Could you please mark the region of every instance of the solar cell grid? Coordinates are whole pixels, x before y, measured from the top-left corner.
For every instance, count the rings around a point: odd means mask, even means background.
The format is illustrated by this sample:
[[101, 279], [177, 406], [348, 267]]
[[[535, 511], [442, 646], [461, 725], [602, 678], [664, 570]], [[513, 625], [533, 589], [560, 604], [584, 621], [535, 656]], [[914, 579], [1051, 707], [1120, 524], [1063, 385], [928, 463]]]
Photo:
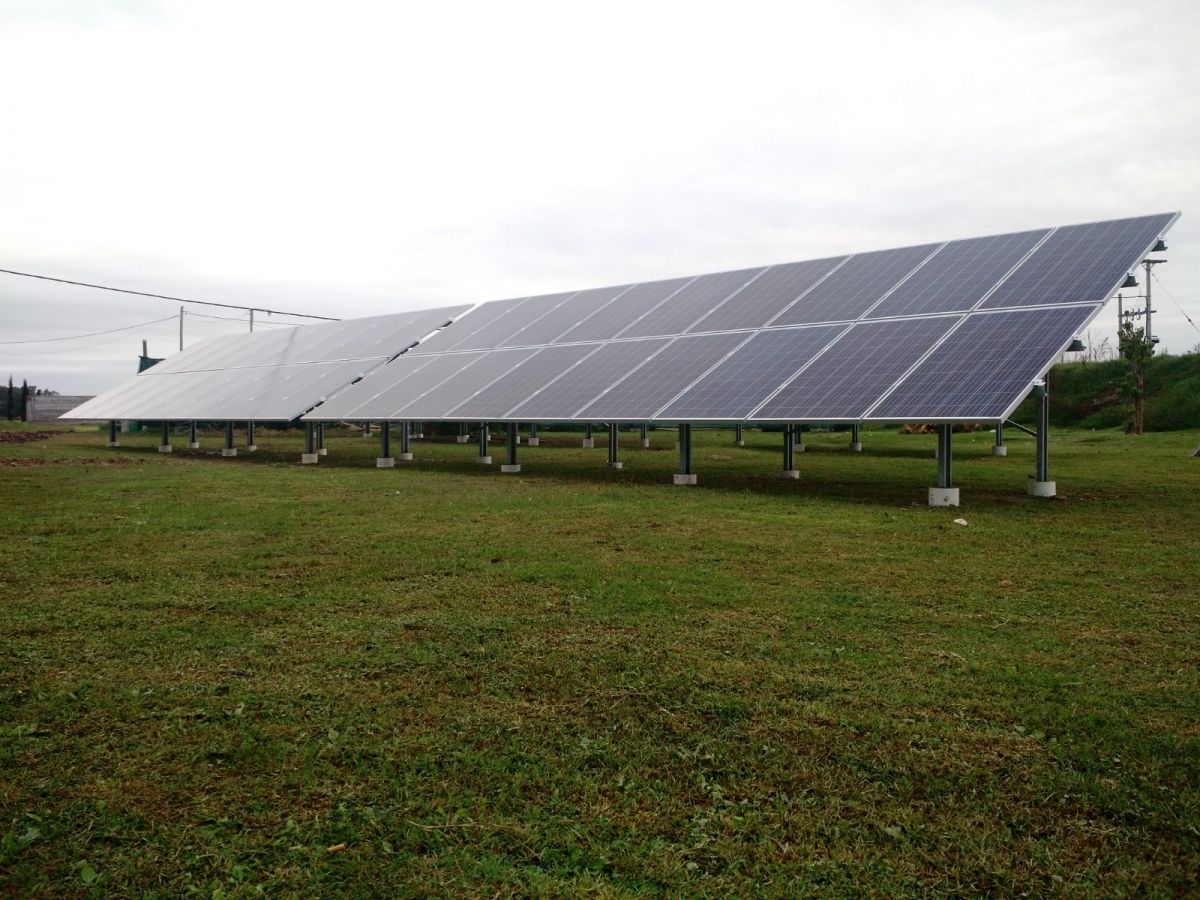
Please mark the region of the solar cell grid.
[[600, 344], [573, 344], [547, 347], [465, 401], [460, 405], [447, 411], [447, 415], [473, 421], [495, 421], [505, 418], [509, 411], [598, 348]]
[[635, 321], [618, 335], [623, 338], [681, 334], [700, 319], [763, 272], [763, 268], [750, 269], [699, 276], [675, 293], [670, 298]]
[[867, 318], [920, 315], [970, 310], [1049, 232], [1049, 228], [1042, 230], [950, 242], [930, 260], [869, 313]]
[[894, 287], [925, 259], [938, 248], [937, 244], [919, 246], [855, 255], [770, 323], [775, 326], [855, 320]]
[[[405, 354], [388, 364], [377, 369], [358, 386], [340, 393], [320, 406], [312, 415], [316, 418], [336, 420], [361, 416], [367, 418], [385, 418], [396, 407], [399, 385], [417, 371], [441, 357], [434, 355], [416, 356]], [[382, 408], [385, 412], [377, 413]]]
[[918, 319], [856, 324], [843, 334], [814, 362], [753, 413], [754, 418], [769, 420], [813, 421], [857, 420], [925, 353], [960, 320], [959, 315], [938, 318]]
[[845, 260], [844, 256], [772, 266], [723, 304], [705, 316], [688, 330], [693, 333], [756, 328], [764, 326], [775, 316]]
[[615, 342], [601, 345], [598, 350], [548, 384], [539, 392], [509, 412], [507, 418], [524, 421], [566, 421], [608, 387], [619, 380], [667, 343], [670, 339], [660, 338]]
[[449, 327], [441, 331], [408, 352], [414, 354], [436, 353], [450, 351], [460, 347], [462, 343], [469, 340], [476, 334], [519, 307], [528, 298], [518, 298], [509, 300], [493, 301], [482, 304], [457, 320]]
[[[530, 297], [509, 312], [457, 343], [453, 349], [462, 350], [491, 349], [501, 346], [508, 339], [516, 336], [525, 328], [535, 324], [579, 292], [568, 292]], [[527, 342], [519, 341], [522, 345]]]
[[590, 317], [556, 339], [554, 343], [575, 342], [584, 342], [610, 339], [629, 326], [630, 322], [667, 299], [695, 279], [690, 277], [637, 284]]
[[[389, 389], [383, 392], [375, 399], [361, 405], [353, 411], [354, 416], [369, 419], [384, 419], [401, 418], [401, 411], [446, 380], [479, 360], [485, 355], [485, 350], [476, 352], [447, 354], [434, 357], [429, 364], [418, 369]], [[361, 397], [365, 381], [353, 392]], [[321, 407], [320, 418], [327, 418], [330, 414]]]
[[1118, 284], [1127, 271], [1139, 262], [1143, 253], [1174, 219], [1173, 213], [1138, 218], [1064, 227], [1056, 230], [1046, 241], [982, 306], [987, 309], [1034, 305], [1102, 302]]
[[637, 421], [650, 418], [664, 405], [721, 360], [728, 353], [750, 337], [743, 332], [680, 337], [653, 356], [626, 378], [579, 412], [575, 418], [597, 421]]
[[536, 353], [536, 349], [496, 350], [489, 351], [469, 366], [452, 375], [410, 403], [398, 408], [395, 415], [405, 418], [414, 419], [437, 419], [446, 416], [450, 411]]
[[629, 289], [628, 285], [580, 291], [555, 308], [501, 342], [499, 346], [535, 346], [549, 343], [593, 314], [599, 312], [612, 300]]
[[973, 314], [869, 414], [869, 419], [915, 421], [948, 418], [996, 419], [1007, 413], [1012, 405], [1027, 393], [1032, 383], [1095, 312], [1095, 305]]
[[680, 396], [657, 414], [656, 418], [687, 421], [699, 420], [736, 421], [745, 418], [775, 390], [846, 328], [843, 324], [760, 331]]

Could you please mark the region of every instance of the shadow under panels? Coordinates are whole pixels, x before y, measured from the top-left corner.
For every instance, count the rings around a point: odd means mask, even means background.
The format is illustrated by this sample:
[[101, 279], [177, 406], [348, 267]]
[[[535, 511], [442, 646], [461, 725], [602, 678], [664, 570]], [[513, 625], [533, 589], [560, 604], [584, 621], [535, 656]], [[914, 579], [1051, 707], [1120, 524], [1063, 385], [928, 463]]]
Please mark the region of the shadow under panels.
[[953, 418], [999, 419], [1028, 394], [1034, 380], [1038, 378], [1097, 309], [1093, 305], [973, 314], [866, 417], [870, 420], [919, 422], [932, 419]]
[[816, 359], [753, 413], [754, 420], [799, 421], [818, 422], [844, 420], [856, 421], [956, 324], [962, 320], [961, 316], [939, 317], [856, 324], [847, 330]]
[[[1168, 213], [1137, 218], [1063, 227], [1056, 230], [1025, 264], [983, 304], [983, 309], [1103, 301], [1119, 284], [1129, 269], [1137, 264], [1156, 240], [1173, 221], [1177, 214]], [[1129, 259], [1131, 248], [1144, 248], [1135, 259]]]

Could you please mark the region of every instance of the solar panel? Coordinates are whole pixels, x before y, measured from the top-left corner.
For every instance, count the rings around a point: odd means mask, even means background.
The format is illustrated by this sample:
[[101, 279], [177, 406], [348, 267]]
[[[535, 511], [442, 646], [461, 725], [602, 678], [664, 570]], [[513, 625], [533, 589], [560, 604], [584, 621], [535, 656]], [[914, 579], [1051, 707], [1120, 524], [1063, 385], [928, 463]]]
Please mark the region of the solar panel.
[[719, 307], [705, 316], [688, 330], [692, 332], [712, 332], [763, 327], [786, 307], [842, 263], [847, 257], [831, 258], [772, 266]]
[[397, 409], [394, 416], [411, 419], [435, 419], [444, 417], [453, 409], [536, 353], [536, 348], [487, 351], [484, 356], [448, 378], [410, 403]]
[[745, 418], [801, 367], [846, 329], [846, 325], [821, 325], [759, 332], [657, 414], [655, 419], [689, 421], [704, 420], [729, 422]]
[[[397, 389], [402, 382], [424, 367], [441, 358], [438, 354], [419, 355], [405, 354], [371, 373], [370, 381], [364, 380], [361, 391], [356, 386], [339, 393], [314, 410], [310, 417], [325, 421], [329, 420], [352, 419], [362, 416], [369, 418], [384, 418], [403, 401], [403, 397], [410, 396]], [[386, 410], [382, 414], [377, 410]]]
[[693, 278], [689, 277], [639, 284], [635, 285], [589, 318], [567, 331], [554, 342], [585, 342], [610, 339], [629, 326], [633, 320], [651, 310], [688, 284]]
[[572, 344], [547, 347], [498, 379], [461, 404], [447, 411], [447, 415], [471, 421], [496, 421], [506, 418], [509, 411], [601, 346], [600, 344]]
[[534, 346], [547, 344], [572, 328], [606, 307], [608, 303], [629, 289], [628, 285], [580, 291], [536, 320], [531, 322], [501, 342], [498, 346]]
[[445, 329], [408, 352], [415, 354], [437, 353], [460, 349], [478, 333], [520, 307], [529, 298], [518, 298], [485, 303], [473, 309], [459, 320], [455, 321], [453, 330]]
[[508, 339], [517, 335], [524, 329], [535, 324], [579, 292], [568, 292], [555, 294], [530, 297], [506, 314], [484, 327], [480, 328], [467, 338], [455, 345], [454, 350], [492, 349], [502, 346]]
[[952, 241], [872, 310], [868, 313], [867, 318], [881, 318], [971, 310], [981, 299], [1049, 233], [1049, 229], [990, 237]]
[[873, 420], [924, 421], [934, 419], [990, 420], [1007, 416], [1095, 311], [1094, 305], [989, 313], [974, 313], [866, 416]]
[[860, 254], [853, 256], [769, 324], [776, 326], [854, 320], [869, 309], [936, 250], [939, 244], [926, 245]]
[[660, 338], [628, 341], [618, 341], [600, 345], [597, 351], [584, 358], [579, 364], [568, 369], [508, 413], [507, 420], [530, 421], [567, 421], [609, 386], [615, 383], [668, 343], [670, 339]]
[[729, 298], [763, 272], [764, 268], [758, 268], [699, 276], [673, 294], [665, 301], [637, 319], [618, 335], [623, 338], [681, 334], [716, 307]]
[[648, 359], [628, 376], [579, 412], [576, 418], [593, 421], [637, 421], [651, 418], [665, 404], [685, 389], [732, 350], [750, 337], [744, 333], [720, 333], [716, 334], [680, 337]]
[[817, 360], [784, 386], [777, 394], [751, 414], [754, 419], [792, 421], [819, 421], [856, 420], [950, 329], [962, 319], [958, 316], [855, 324], [838, 338]]
[[1165, 214], [1058, 228], [1038, 249], [982, 306], [987, 309], [1039, 305], [1102, 301], [1119, 285], [1127, 272], [1136, 264], [1174, 219], [1174, 214]]

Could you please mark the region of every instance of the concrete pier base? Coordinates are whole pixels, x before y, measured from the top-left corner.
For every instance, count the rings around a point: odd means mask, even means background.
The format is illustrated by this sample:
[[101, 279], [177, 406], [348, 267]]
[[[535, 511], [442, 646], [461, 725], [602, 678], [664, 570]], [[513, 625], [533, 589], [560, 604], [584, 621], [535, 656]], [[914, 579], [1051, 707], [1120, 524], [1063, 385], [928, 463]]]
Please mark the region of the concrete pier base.
[[1056, 496], [1056, 482], [1052, 481], [1040, 481], [1030, 478], [1027, 484], [1028, 494], [1033, 497], [1046, 498], [1052, 498]]
[[519, 473], [522, 467], [518, 464], [501, 464], [501, 471], [503, 473], [512, 474]]
[[484, 465], [488, 465], [492, 464], [492, 457], [489, 455], [485, 456], [477, 456], [475, 461], [479, 464]]
[[952, 487], [948, 488], [934, 487], [928, 488], [928, 503], [930, 507], [947, 506], [959, 507], [959, 489]]
[[527, 441], [527, 445], [531, 447], [539, 446], [539, 437], [530, 437]]
[[392, 468], [395, 464], [395, 459], [392, 457], [380, 457], [376, 459], [376, 468]]
[[582, 448], [589, 449], [594, 448], [595, 443], [593, 438], [586, 438], [582, 440]]
[[402, 461], [411, 461], [413, 458], [413, 453], [409, 452], [398, 454], [396, 458]]
[[462, 444], [468, 443], [470, 439], [469, 435], [460, 435], [462, 434], [456, 436], [456, 442]]
[[679, 474], [677, 473], [673, 475], [673, 484], [678, 486], [695, 485], [697, 484], [697, 476], [695, 473], [689, 474]]
[[200, 442], [188, 442], [187, 449], [191, 450], [195, 450], [200, 449]]
[[793, 453], [801, 453], [805, 452], [805, 445], [800, 443], [796, 443], [793, 449]]
[[119, 448], [120, 446], [119, 441], [108, 441], [105, 445], [109, 448]]
[[609, 468], [618, 469], [623, 469], [623, 463], [619, 461], [616, 462], [609, 462], [606, 464]]
[[739, 447], [744, 447], [745, 445], [745, 441], [743, 440], [737, 440], [739, 441], [735, 441], [735, 445]]
[[849, 446], [850, 452], [862, 452], [862, 442], [852, 442]]
[[237, 448], [222, 448], [222, 457], [237, 457]]
[[799, 471], [794, 469], [785, 469], [778, 472], [778, 477], [786, 479], [799, 479], [800, 475]]
[[1000, 457], [1003, 457], [1007, 455], [1007, 447], [1004, 445], [993, 445], [992, 450], [992, 455]]
[[173, 449], [172, 445], [167, 444], [165, 445], [159, 445], [158, 452], [163, 453], [171, 453]]
[[257, 444], [250, 444], [245, 447], [247, 452], [257, 452], [258, 448]]
[[301, 464], [306, 465], [317, 464], [319, 460], [319, 457], [317, 453], [302, 453], [301, 458]]
[[327, 448], [320, 448], [316, 451], [318, 456], [327, 456]]
[[650, 448], [650, 441], [647, 437], [646, 439], [639, 439], [639, 444], [641, 448]]

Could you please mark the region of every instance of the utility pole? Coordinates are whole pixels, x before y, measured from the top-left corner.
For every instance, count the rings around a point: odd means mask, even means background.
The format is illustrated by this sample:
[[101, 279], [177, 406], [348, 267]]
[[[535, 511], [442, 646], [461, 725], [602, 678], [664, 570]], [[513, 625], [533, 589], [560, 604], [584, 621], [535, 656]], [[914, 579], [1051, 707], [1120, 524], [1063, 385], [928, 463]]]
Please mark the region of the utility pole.
[[252, 333], [254, 330], [254, 309], [252, 308], [249, 312], [249, 331]]
[[184, 319], [185, 309], [181, 304], [179, 316], [179, 349], [181, 352], [184, 348]]
[[1146, 286], [1145, 294], [1146, 298], [1145, 317], [1146, 315], [1145, 336], [1148, 343], [1152, 344], [1157, 343], [1157, 339], [1153, 337], [1151, 325], [1151, 320], [1153, 311], [1151, 301], [1152, 289], [1151, 285], [1152, 277], [1152, 266], [1168, 261], [1163, 259], [1145, 259], [1142, 264], [1145, 268]]

